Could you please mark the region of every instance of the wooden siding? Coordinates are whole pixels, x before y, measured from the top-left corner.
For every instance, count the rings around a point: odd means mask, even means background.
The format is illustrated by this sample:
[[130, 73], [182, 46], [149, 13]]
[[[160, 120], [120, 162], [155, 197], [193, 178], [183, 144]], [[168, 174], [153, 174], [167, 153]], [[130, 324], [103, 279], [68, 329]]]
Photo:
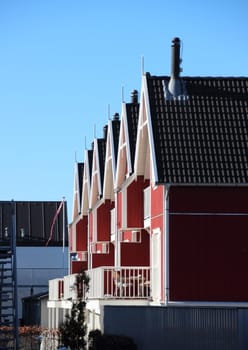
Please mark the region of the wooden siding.
[[170, 211], [188, 211], [211, 212], [221, 212], [244, 213], [248, 213], [248, 187], [203, 187], [197, 186], [195, 187], [171, 187], [170, 192]]
[[[166, 258], [164, 248], [165, 236], [166, 234], [164, 226], [164, 186], [160, 185], [162, 186], [151, 187], [151, 234], [160, 231], [160, 252], [156, 253], [161, 257], [160, 272], [160, 282], [161, 280], [160, 286], [161, 290], [160, 291], [160, 299], [165, 301], [165, 278], [164, 278], [166, 266]], [[155, 253], [152, 246], [151, 248], [154, 255]], [[155, 281], [152, 282], [155, 283]]]
[[87, 262], [79, 261], [72, 261], [71, 264], [71, 274], [79, 273], [83, 270], [87, 270]]
[[76, 250], [79, 251], [87, 251], [87, 236], [88, 222], [88, 218], [89, 217], [85, 216], [77, 223], [76, 228]]
[[141, 242], [139, 243], [128, 243], [122, 242], [121, 245], [121, 266], [149, 266], [150, 262], [150, 248], [149, 242], [150, 244], [150, 238], [148, 233], [144, 230], [142, 230], [141, 238]]
[[113, 244], [110, 243], [109, 246], [109, 253], [105, 254], [101, 253], [93, 253], [92, 256], [92, 268], [94, 268], [102, 266], [113, 266], [114, 264], [114, 248]]
[[113, 207], [110, 200], [106, 200], [104, 204], [97, 208], [97, 241], [110, 241], [110, 227], [111, 223], [110, 220], [110, 212]]
[[163, 227], [163, 223], [164, 207], [164, 186], [157, 186], [154, 188], [152, 188], [151, 193], [151, 228], [153, 229], [159, 227], [162, 231]]
[[133, 182], [128, 186], [127, 191], [127, 227], [143, 227], [143, 222], [144, 202], [144, 188], [146, 188], [148, 184], [148, 181], [144, 181], [144, 180], [143, 176], [139, 176], [136, 181]]
[[247, 279], [248, 253], [248, 237], [247, 233], [248, 221], [248, 188], [192, 188], [184, 188], [172, 188], [170, 194], [170, 300], [175, 301], [224, 301], [241, 302], [248, 301], [248, 284]]

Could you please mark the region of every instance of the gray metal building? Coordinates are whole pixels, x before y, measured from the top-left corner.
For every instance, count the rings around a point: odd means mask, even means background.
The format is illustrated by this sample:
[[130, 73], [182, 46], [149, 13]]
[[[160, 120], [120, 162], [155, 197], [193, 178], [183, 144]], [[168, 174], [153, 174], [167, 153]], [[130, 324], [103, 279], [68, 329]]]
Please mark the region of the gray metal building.
[[105, 306], [104, 313], [104, 333], [109, 334], [131, 336], [137, 345], [139, 350], [149, 350], [153, 349], [160, 350], [200, 350], [244, 350], [248, 348], [248, 308], [240, 306], [234, 307], [213, 307], [215, 306], [203, 307], [198, 306], [192, 307], [170, 306], [166, 307], [156, 306], [152, 307], [140, 306]]

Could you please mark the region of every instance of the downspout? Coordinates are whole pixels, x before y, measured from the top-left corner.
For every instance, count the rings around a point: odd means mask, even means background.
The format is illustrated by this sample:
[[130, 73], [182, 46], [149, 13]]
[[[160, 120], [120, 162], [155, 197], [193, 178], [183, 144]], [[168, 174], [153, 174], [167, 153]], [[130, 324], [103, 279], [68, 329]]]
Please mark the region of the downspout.
[[115, 193], [115, 259], [114, 264], [116, 269], [116, 267], [120, 268], [120, 240], [118, 228], [118, 209], [119, 211], [118, 204], [118, 192], [121, 190], [118, 188], [116, 188]]
[[165, 271], [164, 279], [165, 279], [164, 283], [165, 289], [165, 306], [168, 306], [169, 300], [169, 249], [169, 197], [170, 185], [168, 185], [163, 188], [165, 189], [164, 196], [164, 204], [165, 202], [164, 211], [164, 252], [165, 257], [164, 259], [165, 267], [164, 273]]
[[88, 254], [88, 270], [91, 270], [92, 268], [92, 256], [91, 252], [90, 237], [90, 228], [91, 230], [90, 223], [92, 210], [90, 208], [88, 211], [88, 219], [87, 236], [88, 236], [87, 238], [88, 242], [87, 246]]

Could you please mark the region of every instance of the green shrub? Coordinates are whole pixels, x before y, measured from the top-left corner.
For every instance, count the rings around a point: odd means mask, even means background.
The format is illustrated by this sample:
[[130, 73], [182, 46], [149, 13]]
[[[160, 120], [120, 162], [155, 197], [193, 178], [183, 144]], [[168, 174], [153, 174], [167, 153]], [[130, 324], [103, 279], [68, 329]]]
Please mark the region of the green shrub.
[[90, 332], [88, 338], [89, 347], [87, 348], [90, 350], [137, 350], [137, 346], [132, 339], [132, 338], [125, 336], [120, 335], [102, 334], [99, 330], [95, 330]]

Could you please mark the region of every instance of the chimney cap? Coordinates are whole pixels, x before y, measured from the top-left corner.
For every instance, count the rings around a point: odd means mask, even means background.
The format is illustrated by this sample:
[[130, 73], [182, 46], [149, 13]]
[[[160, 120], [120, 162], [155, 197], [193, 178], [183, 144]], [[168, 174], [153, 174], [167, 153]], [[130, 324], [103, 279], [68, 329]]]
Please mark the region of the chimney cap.
[[117, 112], [115, 112], [113, 116], [113, 120], [119, 120], [119, 113]]
[[172, 39], [172, 43], [180, 43], [180, 38], [176, 37]]
[[183, 97], [186, 98], [186, 89], [185, 85], [183, 81], [180, 77], [181, 68], [180, 65], [181, 61], [180, 54], [180, 46], [181, 40], [177, 37], [176, 37], [172, 39], [171, 52], [171, 74], [170, 79], [168, 84], [164, 84], [164, 91], [166, 100], [174, 98], [179, 98]]
[[178, 79], [180, 74], [180, 65], [181, 61], [180, 56], [180, 40], [178, 37], [174, 37], [176, 38], [172, 39], [171, 52], [171, 78], [175, 78]]
[[134, 89], [131, 94], [131, 102], [134, 103], [138, 103], [138, 91], [135, 89]]
[[104, 125], [103, 130], [103, 138], [106, 140], [107, 139], [108, 125]]

